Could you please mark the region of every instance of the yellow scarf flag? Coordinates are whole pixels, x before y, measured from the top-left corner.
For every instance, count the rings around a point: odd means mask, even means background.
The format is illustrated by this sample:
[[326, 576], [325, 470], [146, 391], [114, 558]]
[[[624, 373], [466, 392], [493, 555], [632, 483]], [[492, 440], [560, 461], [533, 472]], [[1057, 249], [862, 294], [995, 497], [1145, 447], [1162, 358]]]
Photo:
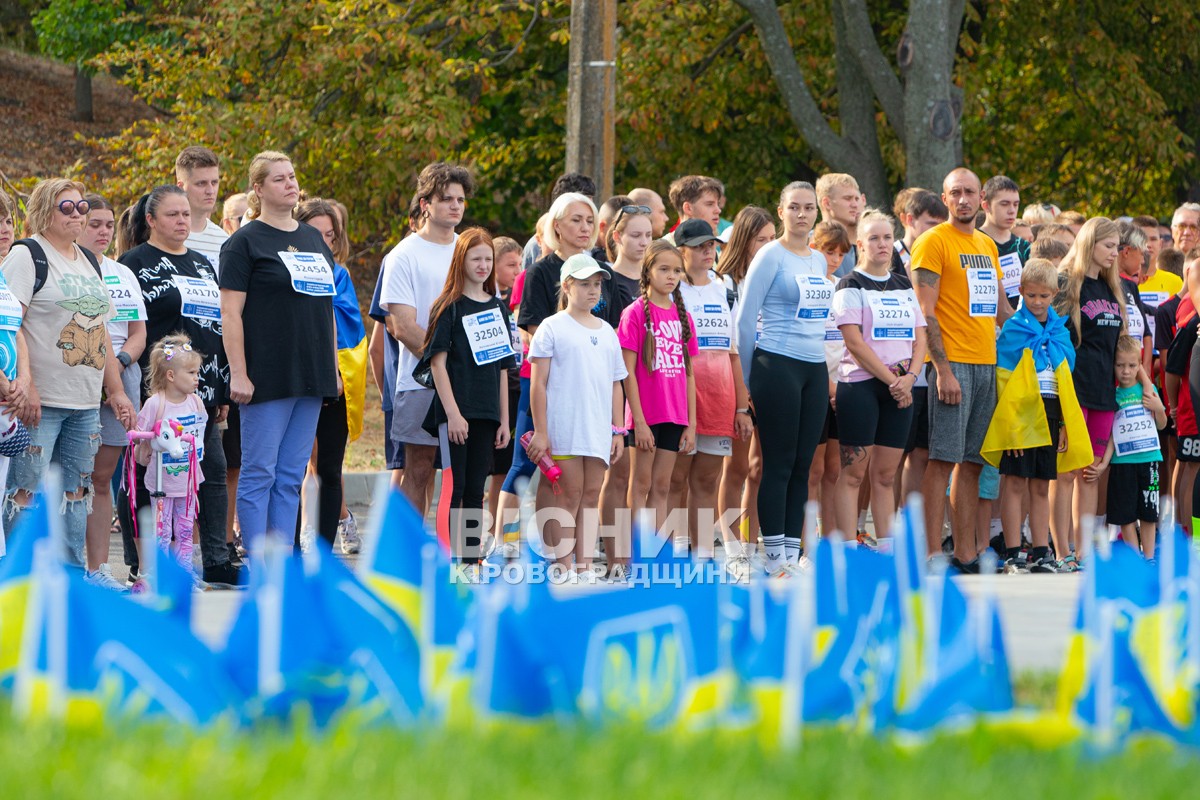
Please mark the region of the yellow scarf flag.
[[368, 358], [368, 340], [365, 336], [355, 347], [337, 350], [338, 364], [342, 379], [347, 411], [349, 441], [356, 441], [362, 433]]
[[[982, 457], [993, 466], [998, 466], [1005, 451], [1031, 449], [1057, 443], [1057, 431], [1052, 439], [1034, 365], [1032, 351], [1026, 348], [1014, 370], [997, 369], [997, 404], [981, 450]], [[1082, 468], [1094, 462], [1090, 436], [1074, 390], [1073, 378], [1065, 359], [1055, 370], [1064, 425], [1067, 437], [1067, 450], [1057, 455], [1058, 471], [1063, 473]]]

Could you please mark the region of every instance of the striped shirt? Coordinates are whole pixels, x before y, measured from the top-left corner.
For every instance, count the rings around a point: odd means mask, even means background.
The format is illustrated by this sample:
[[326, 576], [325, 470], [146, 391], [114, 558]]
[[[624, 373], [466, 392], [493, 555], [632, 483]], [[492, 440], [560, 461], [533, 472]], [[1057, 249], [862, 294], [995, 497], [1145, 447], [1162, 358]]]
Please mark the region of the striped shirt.
[[229, 238], [223, 229], [210, 220], [206, 220], [206, 229], [199, 233], [191, 232], [185, 243], [186, 247], [202, 254], [212, 265], [219, 278], [220, 272], [219, 256], [222, 244]]

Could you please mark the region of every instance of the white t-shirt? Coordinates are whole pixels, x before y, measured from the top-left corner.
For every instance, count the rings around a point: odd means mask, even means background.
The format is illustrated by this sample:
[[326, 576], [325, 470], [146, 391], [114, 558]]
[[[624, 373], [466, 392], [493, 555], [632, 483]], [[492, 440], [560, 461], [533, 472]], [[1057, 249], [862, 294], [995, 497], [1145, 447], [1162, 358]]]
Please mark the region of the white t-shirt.
[[[381, 307], [391, 312], [391, 306], [404, 305], [416, 309], [416, 323], [423, 328], [427, 327], [429, 314], [433, 303], [442, 292], [449, 270], [454, 250], [454, 242], [444, 245], [430, 242], [418, 234], [411, 234], [401, 241], [385, 256], [382, 266]], [[420, 358], [402, 346], [400, 350], [396, 386], [396, 392], [424, 389], [411, 376]]]
[[595, 328], [587, 328], [563, 311], [546, 319], [539, 325], [530, 345], [529, 358], [551, 358], [547, 387], [547, 423], [551, 454], [596, 457], [608, 462], [612, 440], [612, 407], [613, 383], [628, 377], [618, 339], [611, 327], [599, 320]]
[[230, 237], [223, 229], [210, 220], [206, 220], [205, 230], [199, 233], [191, 232], [185, 243], [185, 247], [200, 253], [206, 257], [212, 265], [219, 279], [220, 271], [219, 257], [221, 246]]
[[115, 313], [111, 321], [106, 324], [115, 352], [119, 353], [128, 338], [129, 321], [146, 321], [147, 313], [144, 298], [138, 279], [128, 267], [103, 255], [101, 263], [101, 268]]

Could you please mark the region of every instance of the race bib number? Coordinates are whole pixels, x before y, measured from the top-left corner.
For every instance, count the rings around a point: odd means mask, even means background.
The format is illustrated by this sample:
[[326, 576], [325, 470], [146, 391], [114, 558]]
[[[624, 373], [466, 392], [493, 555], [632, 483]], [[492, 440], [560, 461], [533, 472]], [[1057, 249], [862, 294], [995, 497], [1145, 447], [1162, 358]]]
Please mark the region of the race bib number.
[[827, 320], [824, 338], [826, 342], [844, 342], [844, 336], [840, 328], [834, 322], [832, 316]]
[[795, 278], [799, 288], [799, 299], [796, 315], [796, 319], [807, 320], [825, 320], [829, 318], [834, 290], [834, 284], [822, 275], [799, 275]]
[[1058, 395], [1057, 388], [1057, 380], [1055, 371], [1048, 368], [1038, 372], [1037, 377], [1040, 395], [1045, 396], [1054, 397]]
[[1127, 309], [1129, 335], [1138, 340], [1140, 345], [1145, 332], [1145, 320], [1138, 307], [1133, 304], [1127, 304]]
[[726, 306], [720, 303], [695, 303], [689, 310], [692, 316], [697, 335], [697, 345], [699, 349], [729, 351], [731, 347], [732, 323], [730, 314]]
[[124, 282], [120, 275], [109, 275], [104, 277], [104, 282], [111, 301], [116, 313], [112, 321], [117, 322], [144, 321], [146, 318], [139, 303], [141, 296], [140, 286], [131, 286]]
[[1166, 292], [1156, 292], [1140, 291], [1140, 298], [1145, 304], [1151, 308], [1156, 309], [1164, 302], [1170, 298], [1170, 294]]
[[181, 296], [181, 314], [186, 317], [201, 320], [221, 320], [220, 296], [217, 284], [213, 281], [206, 278], [196, 278], [177, 275], [173, 275], [172, 279]]
[[0, 330], [16, 331], [20, 329], [23, 317], [23, 313], [20, 302], [16, 299], [9, 288], [0, 281]]
[[278, 255], [290, 275], [293, 288], [298, 293], [313, 296], [333, 296], [335, 292], [334, 280], [331, 266], [325, 256], [319, 253], [279, 251]]
[[510, 329], [514, 361], [514, 366], [519, 368], [522, 364], [523, 360], [523, 344], [520, 336], [516, 318], [515, 316], [510, 316]]
[[969, 315], [973, 317], [993, 317], [997, 314], [998, 292], [998, 287], [993, 269], [985, 268], [967, 268]]
[[514, 355], [511, 333], [506, 325], [503, 315], [494, 308], [464, 316], [462, 320], [476, 365], [484, 365]]
[[1141, 404], [1122, 407], [1116, 414], [1113, 425], [1113, 437], [1116, 456], [1127, 456], [1156, 451], [1159, 447], [1159, 437], [1153, 414]]
[[915, 337], [915, 309], [911, 298], [906, 294], [869, 291], [864, 293], [867, 298], [871, 319], [871, 337], [876, 340], [914, 341]]
[[1002, 284], [1007, 297], [1015, 297], [1019, 295], [1022, 266], [1018, 254], [1014, 252], [1000, 257], [999, 264], [1002, 275]]

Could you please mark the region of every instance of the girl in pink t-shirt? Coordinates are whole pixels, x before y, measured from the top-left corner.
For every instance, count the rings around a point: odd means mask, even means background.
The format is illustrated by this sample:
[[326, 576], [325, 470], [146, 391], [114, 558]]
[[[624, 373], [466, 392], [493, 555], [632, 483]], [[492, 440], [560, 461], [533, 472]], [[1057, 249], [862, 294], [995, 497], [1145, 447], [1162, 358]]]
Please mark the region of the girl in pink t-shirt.
[[193, 563], [193, 530], [198, 511], [197, 496], [198, 486], [204, 479], [199, 464], [203, 457], [204, 433], [208, 417], [202, 402], [196, 393], [203, 357], [191, 347], [190, 338], [177, 332], [156, 342], [151, 351], [147, 383], [151, 393], [138, 415], [136, 429], [143, 432], [153, 431], [157, 422], [172, 421], [178, 424], [177, 434], [192, 434], [193, 442], [183, 442], [182, 454], [173, 456], [163, 452], [161, 466], [157, 461], [148, 441], [142, 438], [133, 449], [136, 462], [147, 466], [145, 484], [154, 501], [156, 537], [159, 549], [173, 553], [177, 561], [195, 578]]
[[643, 260], [639, 296], [624, 310], [617, 333], [629, 375], [626, 381], [627, 410], [626, 425], [633, 431], [634, 443], [629, 503], [632, 512], [653, 509], [655, 530], [666, 519], [671, 477], [678, 451], [688, 453], [695, 447], [696, 425], [696, 389], [690, 361], [698, 352], [694, 324], [685, 307], [679, 287], [684, 275], [683, 258], [674, 246], [661, 240], [650, 244]]

